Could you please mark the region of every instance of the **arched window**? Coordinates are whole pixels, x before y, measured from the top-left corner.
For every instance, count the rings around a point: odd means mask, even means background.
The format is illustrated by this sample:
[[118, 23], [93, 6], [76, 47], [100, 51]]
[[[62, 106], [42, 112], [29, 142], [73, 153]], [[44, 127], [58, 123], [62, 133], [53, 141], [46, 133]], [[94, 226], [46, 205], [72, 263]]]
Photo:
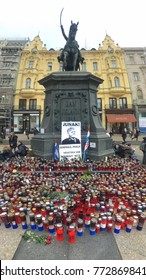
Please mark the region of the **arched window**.
[[26, 80], [26, 88], [30, 88], [31, 84], [31, 80], [32, 79], [28, 78]]
[[115, 87], [120, 87], [120, 82], [118, 77], [115, 77], [114, 79]]

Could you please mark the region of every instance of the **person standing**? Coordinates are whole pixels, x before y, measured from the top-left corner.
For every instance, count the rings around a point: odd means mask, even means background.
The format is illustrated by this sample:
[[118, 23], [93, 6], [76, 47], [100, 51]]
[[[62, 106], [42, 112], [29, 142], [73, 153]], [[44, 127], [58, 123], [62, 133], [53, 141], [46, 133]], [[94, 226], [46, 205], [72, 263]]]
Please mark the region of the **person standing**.
[[127, 137], [127, 129], [125, 127], [122, 132], [122, 136], [123, 142], [125, 142]]
[[143, 140], [140, 145], [140, 149], [143, 153], [143, 158], [142, 163], [145, 164], [146, 164], [146, 137], [143, 137]]
[[34, 127], [33, 132], [34, 136], [38, 134], [39, 132], [36, 127]]
[[29, 132], [28, 128], [26, 128], [25, 133], [27, 137], [28, 140], [29, 138]]
[[132, 140], [135, 139], [138, 141], [139, 131], [139, 129], [137, 128], [135, 129], [134, 130], [134, 134], [132, 138]]
[[18, 136], [13, 132], [12, 132], [9, 137], [9, 145], [12, 152], [14, 149], [14, 153], [15, 152], [17, 145]]

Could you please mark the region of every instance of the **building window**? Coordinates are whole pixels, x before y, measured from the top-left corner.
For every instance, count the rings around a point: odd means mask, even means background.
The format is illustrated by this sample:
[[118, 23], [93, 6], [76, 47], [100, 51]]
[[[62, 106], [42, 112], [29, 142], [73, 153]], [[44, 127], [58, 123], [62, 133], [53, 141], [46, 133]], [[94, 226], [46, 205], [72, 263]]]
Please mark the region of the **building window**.
[[110, 109], [117, 108], [117, 99], [115, 98], [109, 98], [109, 105]]
[[98, 70], [98, 66], [97, 62], [93, 62], [93, 70], [96, 71]]
[[31, 84], [31, 80], [32, 79], [28, 78], [26, 80], [26, 87], [27, 89], [30, 88]]
[[37, 106], [37, 99], [30, 99], [29, 102], [29, 109], [32, 110], [36, 110]]
[[26, 99], [20, 99], [19, 102], [19, 109], [21, 110], [25, 110], [26, 108]]
[[30, 69], [33, 68], [33, 61], [29, 61], [28, 69], [29, 67]]
[[0, 103], [2, 104], [6, 103], [6, 97], [7, 96], [3, 95], [1, 96], [0, 97]]
[[82, 64], [82, 71], [86, 71], [86, 63], [84, 61]]
[[60, 62], [59, 67], [59, 71], [63, 71], [63, 64], [64, 63]]
[[146, 57], [145, 56], [141, 56], [141, 58], [142, 64], [146, 64]]
[[139, 75], [139, 73], [137, 72], [135, 72], [133, 73], [134, 81], [139, 81], [140, 80]]
[[127, 98], [120, 98], [119, 101], [120, 105], [120, 109], [125, 108], [127, 108]]
[[112, 68], [116, 68], [117, 67], [116, 60], [112, 60], [111, 62], [112, 66]]
[[97, 108], [100, 110], [102, 110], [102, 99], [101, 98], [97, 98]]
[[133, 55], [129, 55], [130, 64], [131, 62], [132, 64], [135, 63], [134, 56]]
[[52, 63], [50, 61], [48, 64], [48, 70], [51, 71], [52, 71]]
[[120, 82], [118, 77], [115, 77], [114, 79], [115, 87], [120, 87]]

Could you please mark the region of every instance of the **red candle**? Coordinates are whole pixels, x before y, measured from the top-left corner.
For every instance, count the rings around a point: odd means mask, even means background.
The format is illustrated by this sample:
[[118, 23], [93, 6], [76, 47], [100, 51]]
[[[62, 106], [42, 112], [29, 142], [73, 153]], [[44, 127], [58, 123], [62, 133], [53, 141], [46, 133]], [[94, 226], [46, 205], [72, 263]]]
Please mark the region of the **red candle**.
[[59, 241], [61, 241], [65, 238], [63, 237], [64, 229], [62, 223], [58, 223], [57, 225], [56, 223], [56, 239]]
[[75, 226], [76, 225], [72, 224], [68, 227], [68, 231], [69, 239], [68, 239], [70, 243], [74, 243], [76, 240], [75, 236], [76, 232]]

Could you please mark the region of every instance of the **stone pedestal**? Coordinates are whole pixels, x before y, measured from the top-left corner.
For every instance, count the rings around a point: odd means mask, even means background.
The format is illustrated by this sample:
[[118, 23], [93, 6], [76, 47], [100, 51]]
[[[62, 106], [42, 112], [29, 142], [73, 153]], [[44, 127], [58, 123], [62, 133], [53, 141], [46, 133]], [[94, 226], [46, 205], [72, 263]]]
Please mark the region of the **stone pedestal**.
[[55, 72], [50, 75], [39, 81], [40, 84], [44, 86], [45, 90], [44, 113], [42, 124], [42, 128], [44, 128], [44, 134], [38, 134], [32, 138], [31, 142], [31, 146], [35, 154], [44, 158], [51, 159], [53, 158], [53, 154], [54, 140], [56, 140], [59, 146], [61, 142], [61, 123], [64, 121], [81, 121], [81, 131], [82, 153], [84, 149], [84, 145], [88, 127], [90, 127], [90, 145], [88, 149], [87, 157], [92, 160], [100, 160], [109, 155], [113, 154], [112, 143], [112, 139], [107, 135], [105, 130], [102, 126], [98, 111], [97, 104], [97, 92], [98, 86], [104, 81], [88, 72], [68, 71], [70, 72]]

